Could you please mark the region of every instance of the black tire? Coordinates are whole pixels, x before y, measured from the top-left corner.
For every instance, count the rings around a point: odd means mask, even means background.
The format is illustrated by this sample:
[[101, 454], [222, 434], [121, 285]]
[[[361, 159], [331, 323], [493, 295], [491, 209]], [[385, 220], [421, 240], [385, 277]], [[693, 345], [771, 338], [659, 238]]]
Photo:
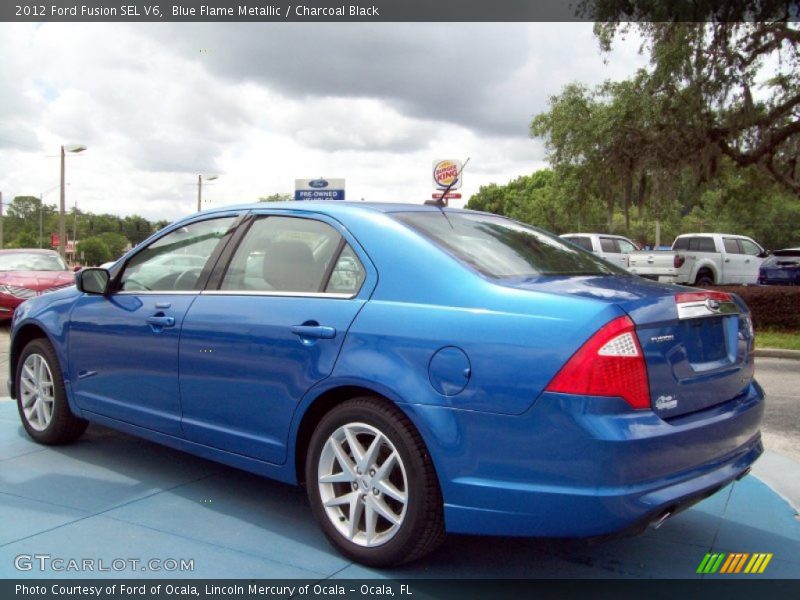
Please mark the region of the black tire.
[[[391, 567], [415, 560], [435, 549], [445, 538], [442, 496], [432, 461], [420, 435], [400, 410], [387, 401], [373, 397], [358, 397], [337, 406], [322, 418], [310, 440], [305, 469], [307, 491], [313, 513], [330, 542], [346, 557], [363, 564], [376, 567]], [[357, 440], [365, 457], [370, 450], [360, 445], [364, 439], [369, 447], [378, 437], [375, 430], [382, 435], [372, 468], [364, 469], [364, 476], [355, 481], [336, 483], [319, 482], [319, 469], [326, 470], [326, 461], [333, 451], [334, 436], [342, 436], [344, 430], [357, 432]], [[348, 529], [351, 505], [346, 504], [325, 508], [322, 493], [339, 498], [355, 495], [360, 497], [362, 507], [356, 520], [364, 529], [351, 539], [339, 527]], [[402, 514], [400, 522], [393, 524], [374, 508], [378, 503]], [[390, 464], [393, 480], [381, 480], [374, 486], [366, 476], [374, 474], [377, 481], [384, 466]], [[372, 545], [368, 545], [367, 515], [377, 513], [372, 531], [375, 536], [386, 536], [385, 541], [374, 537]], [[386, 492], [385, 482], [394, 486], [394, 492], [404, 487], [405, 503], [398, 501]], [[355, 467], [354, 454], [347, 441], [340, 446]], [[337, 457], [337, 464], [341, 475], [347, 475]], [[388, 458], [393, 452], [399, 455], [399, 462]], [[366, 486], [355, 490], [352, 486]], [[376, 533], [383, 526], [383, 531]]]
[[[85, 420], [77, 417], [71, 412], [67, 401], [61, 369], [51, 344], [46, 339], [40, 338], [31, 341], [24, 347], [18, 363], [15, 375], [15, 385], [18, 409], [23, 426], [30, 437], [39, 443], [50, 445], [68, 444], [76, 440], [84, 433], [89, 423]], [[31, 367], [36, 364], [46, 366], [46, 375], [51, 382], [39, 387], [45, 395], [40, 398], [39, 388], [33, 396], [26, 392], [34, 381], [31, 377]], [[38, 413], [34, 408], [37, 402], [42, 402], [44, 413]], [[28, 383], [23, 385], [23, 376]], [[30, 416], [26, 415], [26, 409], [30, 411]], [[46, 401], [41, 399], [45, 397], [50, 399]], [[50, 419], [45, 418], [49, 413]]]
[[708, 287], [714, 285], [714, 279], [712, 274], [706, 270], [701, 270], [698, 274], [695, 281], [694, 285], [698, 287]]

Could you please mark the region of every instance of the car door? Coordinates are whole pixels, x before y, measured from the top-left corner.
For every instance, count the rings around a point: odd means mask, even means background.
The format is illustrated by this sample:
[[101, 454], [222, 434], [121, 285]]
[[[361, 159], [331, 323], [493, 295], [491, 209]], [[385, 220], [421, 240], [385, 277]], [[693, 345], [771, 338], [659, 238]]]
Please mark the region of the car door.
[[172, 435], [181, 435], [180, 422], [181, 413], [178, 380], [178, 355], [181, 324], [188, 308], [197, 297], [203, 279], [208, 277], [213, 262], [229, 236], [236, 217], [229, 215], [198, 221], [173, 229], [129, 258], [112, 284], [112, 292], [105, 296], [85, 295], [77, 301], [71, 316], [69, 339], [71, 361], [70, 377], [77, 405], [83, 410]]
[[599, 256], [615, 265], [627, 268], [627, 255], [621, 253], [618, 239], [610, 236], [599, 236], [600, 248]]
[[723, 244], [725, 253], [722, 257], [722, 277], [721, 282], [727, 284], [744, 283], [746, 276], [746, 265], [745, 261], [748, 260], [742, 250], [739, 238], [723, 237]]
[[336, 222], [321, 217], [269, 215], [254, 217], [218, 279], [191, 305], [183, 324], [180, 354], [183, 431], [188, 439], [208, 446], [278, 464], [285, 462], [289, 426], [296, 406], [308, 389], [331, 373], [346, 332], [374, 286], [376, 275], [365, 255], [356, 252], [356, 245]]
[[739, 243], [742, 249], [745, 258], [742, 270], [742, 278], [741, 283], [748, 284], [757, 284], [759, 268], [764, 259], [761, 255], [764, 253], [763, 249], [754, 242], [746, 238], [740, 238]]

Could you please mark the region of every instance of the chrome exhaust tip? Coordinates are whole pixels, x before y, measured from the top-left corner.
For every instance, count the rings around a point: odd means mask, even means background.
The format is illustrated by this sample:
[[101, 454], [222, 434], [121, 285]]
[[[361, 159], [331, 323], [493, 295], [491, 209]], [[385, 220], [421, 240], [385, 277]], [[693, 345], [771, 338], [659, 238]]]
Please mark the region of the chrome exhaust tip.
[[671, 509], [661, 514], [658, 518], [651, 522], [650, 526], [656, 531], [665, 521], [671, 517], [673, 513]]

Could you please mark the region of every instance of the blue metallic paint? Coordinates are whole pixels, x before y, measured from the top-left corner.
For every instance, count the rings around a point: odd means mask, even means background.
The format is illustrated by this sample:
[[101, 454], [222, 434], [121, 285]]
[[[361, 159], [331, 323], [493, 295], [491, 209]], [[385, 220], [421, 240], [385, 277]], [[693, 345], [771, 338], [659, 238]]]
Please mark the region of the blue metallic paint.
[[[14, 322], [12, 345], [24, 327], [38, 327], [49, 337], [63, 366], [71, 408], [80, 416], [177, 448], [286, 482], [296, 482], [297, 436], [305, 413], [325, 393], [347, 386], [366, 388], [396, 403], [422, 434], [440, 478], [448, 531], [517, 535], [594, 535], [621, 529], [641, 518], [723, 484], [745, 471], [761, 452], [758, 427], [763, 409], [763, 391], [752, 381], [752, 339], [741, 336], [742, 326], [729, 322], [719, 364], [707, 367], [691, 382], [677, 376], [694, 366], [679, 345], [658, 345], [649, 338], [675, 332], [675, 292], [681, 289], [631, 277], [559, 277], [489, 282], [391, 217], [391, 211], [437, 209], [407, 206], [309, 202], [225, 209], [207, 214], [229, 215], [247, 211], [318, 218], [336, 227], [352, 245], [369, 273], [357, 297], [349, 300], [187, 295], [180, 341], [180, 427], [159, 427], [155, 422], [133, 418], [137, 411], [111, 418], [99, 414], [81, 398], [76, 404], [73, 384], [81, 365], [70, 360], [74, 350], [67, 334], [73, 305], [116, 302], [67, 290], [28, 301]], [[571, 356], [602, 324], [627, 313], [634, 321], [647, 359], [651, 391], [700, 383], [688, 409], [661, 416], [655, 410], [633, 411], [622, 399], [575, 396], [545, 392], [546, 385]], [[435, 352], [451, 346], [462, 350], [471, 369], [466, 387], [455, 394], [431, 383], [429, 368]], [[336, 328], [336, 337], [307, 345], [279, 328], [309, 320]], [[115, 343], [94, 339], [95, 353], [112, 350]], [[90, 331], [89, 316], [76, 314], [75, 327]], [[260, 411], [247, 427], [238, 411]], [[163, 368], [145, 366], [143, 380]], [[229, 403], [237, 403], [237, 411], [226, 413]], [[264, 397], [275, 412], [263, 410]], [[132, 255], [163, 232], [131, 251]], [[254, 318], [266, 314], [275, 322]], [[194, 216], [168, 228], [178, 228]]]

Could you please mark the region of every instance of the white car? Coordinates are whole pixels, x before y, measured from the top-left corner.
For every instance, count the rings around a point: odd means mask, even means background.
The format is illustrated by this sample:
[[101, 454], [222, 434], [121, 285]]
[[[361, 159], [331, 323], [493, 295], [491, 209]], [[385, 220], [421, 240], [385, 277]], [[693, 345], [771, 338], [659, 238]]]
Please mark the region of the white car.
[[628, 254], [638, 250], [638, 246], [632, 241], [625, 237], [617, 235], [596, 233], [567, 233], [560, 236], [560, 237], [577, 245], [624, 269], [628, 269]]
[[667, 283], [690, 284], [701, 286], [733, 284], [757, 284], [759, 267], [769, 253], [749, 237], [731, 234], [713, 233], [691, 233], [678, 236], [673, 243], [671, 251], [641, 252], [631, 253], [629, 257], [629, 270], [638, 275]]

